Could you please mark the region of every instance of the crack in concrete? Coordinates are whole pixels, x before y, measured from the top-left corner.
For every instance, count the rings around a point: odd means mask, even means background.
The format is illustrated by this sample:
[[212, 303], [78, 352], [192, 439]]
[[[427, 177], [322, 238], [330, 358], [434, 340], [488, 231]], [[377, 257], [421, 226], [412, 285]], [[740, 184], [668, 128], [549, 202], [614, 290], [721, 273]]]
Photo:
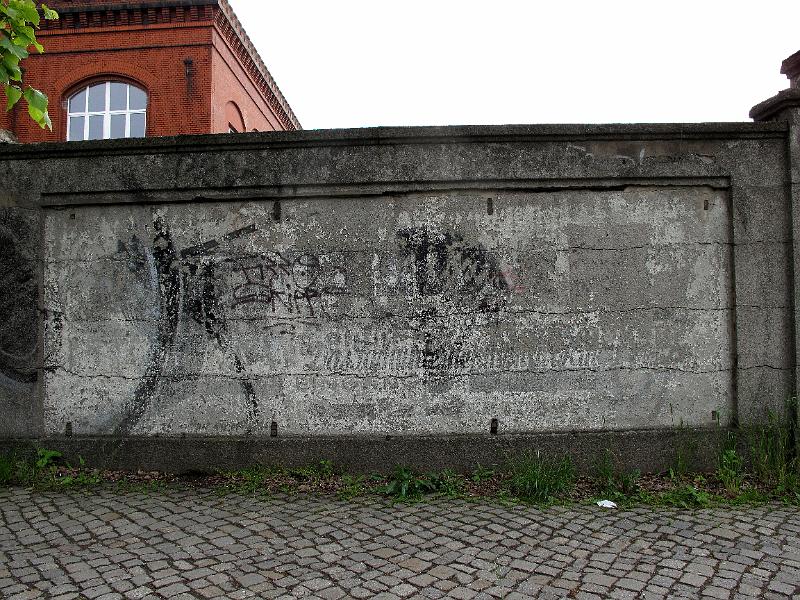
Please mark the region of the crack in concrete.
[[[522, 374], [541, 375], [553, 373], [576, 373], [580, 372], [607, 373], [622, 371], [671, 372], [699, 375], [733, 372], [733, 367], [705, 370], [696, 370], [680, 367], [660, 366], [656, 367], [640, 365], [630, 366], [620, 365], [611, 368], [575, 367], [555, 368], [535, 370], [523, 369], [496, 369], [464, 372], [428, 373], [421, 366], [416, 373], [403, 375], [383, 373], [373, 375], [347, 371], [327, 371], [268, 373], [245, 377], [238, 377], [226, 374], [204, 374], [162, 375], [160, 379], [176, 382], [210, 379], [225, 379], [238, 382], [287, 377], [350, 377], [360, 379], [396, 379], [400, 380], [415, 379], [454, 379], [466, 377], [483, 377], [507, 374]], [[72, 371], [62, 366], [45, 368], [50, 374], [60, 370], [71, 376], [83, 379], [118, 379], [130, 381], [141, 381], [144, 377], [133, 377], [125, 375], [113, 375], [101, 373], [89, 374]], [[749, 370], [759, 368], [767, 368], [777, 370], [792, 370], [787, 367], [777, 367], [770, 365], [757, 365], [748, 367], [739, 367], [738, 370]]]
[[[593, 314], [622, 314], [635, 312], [658, 311], [719, 312], [733, 311], [737, 308], [747, 308], [769, 310], [787, 310], [789, 306], [776, 306], [745, 304], [740, 304], [735, 307], [726, 306], [718, 307], [664, 306], [639, 306], [623, 308], [604, 307], [600, 308], [573, 309], [561, 311], [507, 307], [499, 310], [496, 314], [515, 316], [519, 315], [538, 314], [548, 316], [588, 315]], [[272, 328], [282, 327], [284, 323], [318, 324], [322, 321], [359, 320], [373, 320], [378, 321], [395, 318], [410, 319], [416, 317], [416, 313], [396, 313], [375, 310], [381, 314], [374, 315], [366, 313], [361, 315], [350, 313], [339, 313], [327, 315], [323, 318], [304, 315], [259, 315], [251, 317], [227, 317], [228, 322], [266, 322], [272, 320], [281, 320], [281, 323], [265, 323], [265, 327]], [[122, 318], [96, 319], [64, 318], [64, 321], [74, 323], [156, 323], [156, 319]], [[478, 310], [442, 312], [435, 317], [438, 319], [463, 316], [481, 316], [487, 313]]]
[[[614, 247], [598, 247], [583, 245], [571, 245], [561, 246], [548, 244], [538, 247], [534, 245], [519, 252], [521, 256], [528, 254], [537, 253], [543, 250], [561, 252], [576, 250], [605, 251], [621, 251], [645, 249], [667, 249], [677, 247], [706, 246], [744, 246], [754, 244], [762, 244], [785, 245], [791, 242], [779, 240], [749, 240], [745, 242], [735, 242], [715, 240], [688, 240], [679, 242], [671, 242]], [[106, 261], [114, 263], [127, 263], [129, 259], [116, 253], [97, 256], [91, 259], [82, 258], [66, 259], [48, 258], [43, 261], [46, 265], [77, 264], [91, 264], [101, 261]], [[221, 262], [242, 259], [257, 259], [270, 255], [270, 252], [252, 253], [213, 252], [214, 258]], [[375, 250], [370, 251], [332, 248], [326, 248], [323, 253], [327, 255], [355, 255], [372, 256], [376, 254]], [[391, 246], [377, 249], [384, 250], [387, 256], [394, 256]], [[206, 255], [193, 255], [182, 260], [199, 259]], [[487, 250], [486, 254], [500, 254], [492, 250]]]

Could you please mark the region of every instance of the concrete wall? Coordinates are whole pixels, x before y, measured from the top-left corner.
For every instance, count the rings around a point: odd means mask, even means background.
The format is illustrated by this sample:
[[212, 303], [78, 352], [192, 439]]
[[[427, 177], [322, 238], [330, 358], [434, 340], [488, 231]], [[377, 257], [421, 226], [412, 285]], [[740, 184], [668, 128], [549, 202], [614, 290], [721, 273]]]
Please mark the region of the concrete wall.
[[262, 134], [0, 148], [0, 247], [4, 295], [0, 308], [0, 406], [10, 418], [0, 425], [0, 435], [128, 439], [132, 436], [265, 436], [350, 440], [389, 435], [408, 441], [465, 436], [483, 441], [496, 418], [500, 437], [651, 430], [654, 438], [669, 431], [758, 422], [793, 393], [795, 356], [790, 195], [787, 190], [787, 127], [782, 124], [720, 124], [685, 126], [420, 128]]

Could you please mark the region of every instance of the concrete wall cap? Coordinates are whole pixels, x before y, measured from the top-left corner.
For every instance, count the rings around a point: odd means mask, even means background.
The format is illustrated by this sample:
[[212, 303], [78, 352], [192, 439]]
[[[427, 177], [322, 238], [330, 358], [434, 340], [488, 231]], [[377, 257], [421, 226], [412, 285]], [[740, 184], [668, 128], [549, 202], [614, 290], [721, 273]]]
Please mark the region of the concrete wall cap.
[[800, 88], [790, 88], [780, 92], [771, 98], [754, 106], [750, 111], [749, 115], [754, 121], [761, 122], [770, 120], [777, 116], [781, 111], [792, 108], [800, 108]]
[[52, 142], [20, 145], [12, 149], [7, 147], [0, 148], [0, 159], [13, 160], [34, 157], [45, 158], [51, 155], [58, 157], [88, 155], [129, 155], [159, 153], [194, 153], [200, 151], [235, 151], [290, 147], [342, 146], [429, 144], [455, 144], [513, 142], [523, 143], [532, 142], [594, 140], [655, 140], [674, 139], [783, 138], [788, 126], [779, 122], [752, 123], [748, 122], [715, 123], [635, 124], [587, 125], [571, 124], [445, 126], [423, 127], [387, 127], [217, 134], [73, 142]]
[[780, 72], [786, 75], [793, 83], [793, 87], [797, 87], [797, 81], [800, 76], [800, 50], [784, 60]]

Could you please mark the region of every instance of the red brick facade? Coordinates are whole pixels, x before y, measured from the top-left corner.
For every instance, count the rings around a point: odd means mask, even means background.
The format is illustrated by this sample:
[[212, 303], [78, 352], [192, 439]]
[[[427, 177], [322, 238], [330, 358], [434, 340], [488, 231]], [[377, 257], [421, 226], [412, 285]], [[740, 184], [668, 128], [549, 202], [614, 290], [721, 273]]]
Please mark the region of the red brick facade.
[[[136, 1], [52, 0], [47, 3], [60, 12], [61, 20], [44, 23], [38, 35], [45, 48], [45, 54], [32, 56], [24, 62], [25, 83], [43, 91], [49, 98], [53, 131], [42, 130], [27, 117], [23, 103], [9, 113], [0, 112], [0, 129], [9, 129], [23, 142], [57, 141], [67, 139], [67, 100], [77, 90], [94, 81], [114, 80], [132, 83], [148, 93], [146, 136], [229, 132], [229, 128], [264, 131], [300, 129], [299, 123], [225, 0], [140, 0]], [[240, 123], [229, 122], [238, 115]]]

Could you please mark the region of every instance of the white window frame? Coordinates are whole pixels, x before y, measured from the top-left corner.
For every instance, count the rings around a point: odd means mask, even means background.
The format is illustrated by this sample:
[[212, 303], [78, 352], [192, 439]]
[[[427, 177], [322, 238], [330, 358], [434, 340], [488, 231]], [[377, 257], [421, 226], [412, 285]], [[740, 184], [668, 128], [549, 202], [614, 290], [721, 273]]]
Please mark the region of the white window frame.
[[[146, 136], [147, 128], [147, 104], [150, 98], [145, 90], [124, 81], [109, 81], [91, 83], [75, 91], [68, 99], [67, 112], [67, 141], [88, 141], [90, 116], [103, 116], [103, 139], [110, 139], [111, 131], [111, 117], [115, 115], [125, 115], [125, 131], [124, 138], [130, 138], [131, 114], [142, 114], [144, 118], [144, 136]], [[126, 110], [110, 110], [110, 91], [112, 82], [126, 85]], [[103, 111], [88, 111], [89, 89], [99, 85], [105, 85], [105, 102]], [[145, 108], [130, 110], [130, 92], [131, 88], [135, 88], [145, 94]], [[71, 123], [73, 117], [84, 117], [84, 123], [83, 136], [78, 140], [70, 139]], [[82, 111], [71, 111], [72, 98], [85, 91], [85, 101]]]

